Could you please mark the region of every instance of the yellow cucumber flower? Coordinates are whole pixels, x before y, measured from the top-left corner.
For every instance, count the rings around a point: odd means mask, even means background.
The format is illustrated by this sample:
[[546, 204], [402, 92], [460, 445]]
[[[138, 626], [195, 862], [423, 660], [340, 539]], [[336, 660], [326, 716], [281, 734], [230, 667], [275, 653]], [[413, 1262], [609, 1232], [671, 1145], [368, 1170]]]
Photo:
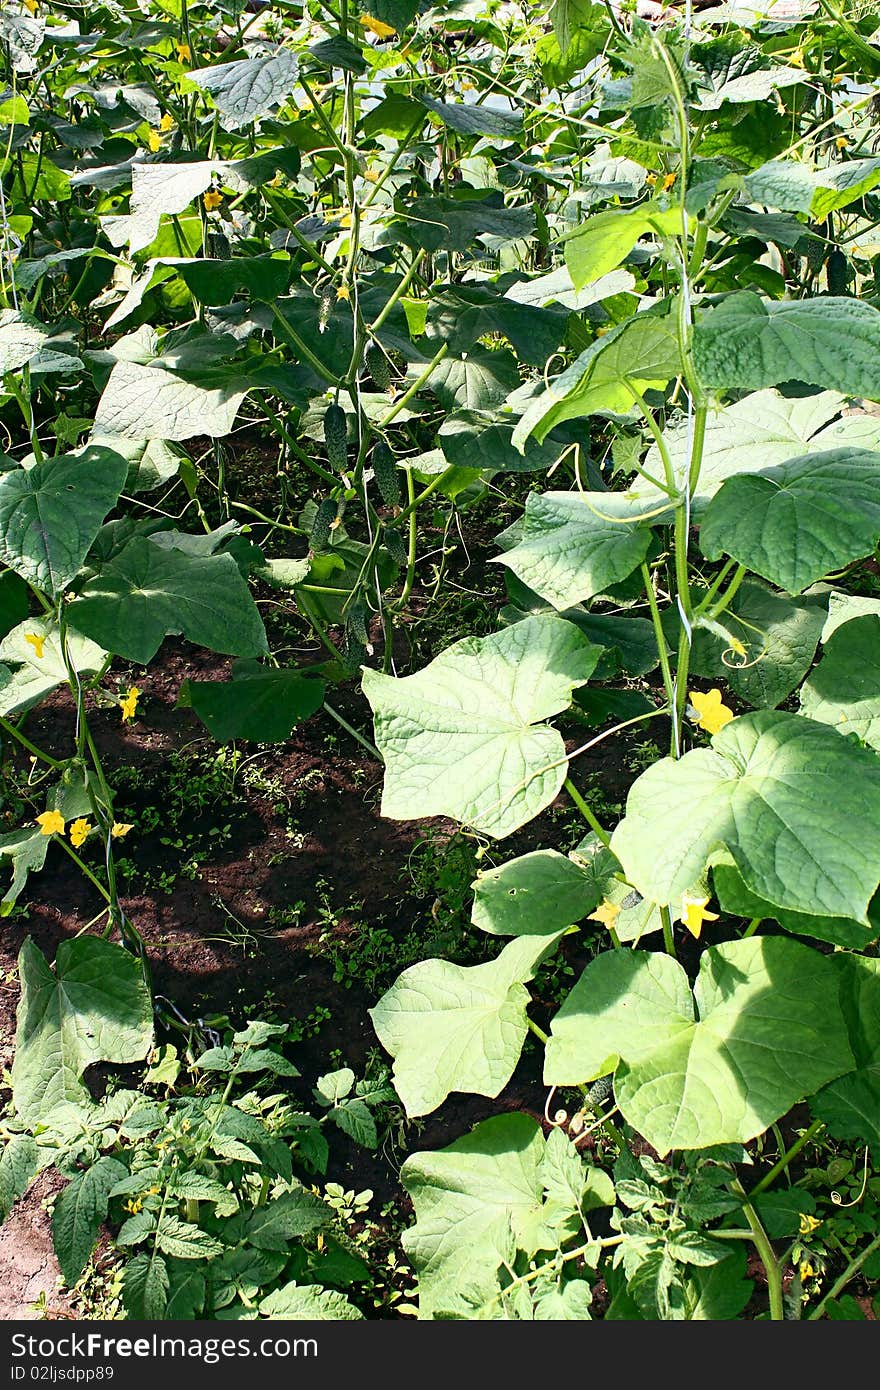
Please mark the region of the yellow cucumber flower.
[[44, 653], [45, 635], [37, 633], [24, 633], [24, 640], [33, 647], [37, 659], [43, 659]]
[[123, 838], [130, 832], [133, 827], [131, 823], [122, 823], [114, 822], [111, 829], [111, 835], [113, 839]]
[[610, 931], [614, 928], [621, 909], [619, 904], [614, 903], [606, 898], [586, 920], [594, 920], [600, 923]]
[[65, 820], [57, 810], [50, 810], [40, 814], [36, 819], [36, 824], [40, 825], [40, 831], [42, 835], [49, 836], [56, 833], [63, 834], [65, 827]]
[[394, 27], [367, 14], [364, 14], [359, 17], [359, 22], [362, 28], [367, 32], [371, 33], [380, 39], [384, 39], [392, 37], [397, 32]]
[[182, 63], [191, 61], [192, 57], [191, 51], [189, 43], [176, 43], [176, 50], [178, 61]]
[[123, 723], [133, 720], [136, 713], [138, 700], [141, 693], [140, 689], [136, 686], [132, 686], [125, 697], [120, 702]]
[[717, 734], [734, 716], [733, 711], [724, 705], [720, 689], [714, 687], [707, 692], [689, 692], [689, 701], [698, 714], [697, 725], [712, 735]]
[[699, 896], [686, 893], [682, 895], [681, 910], [678, 918], [695, 939], [699, 939], [704, 921], [717, 921], [719, 915], [705, 910], [710, 900], [708, 896]]
[[71, 824], [68, 832], [72, 846], [78, 850], [86, 841], [93, 828], [87, 820], [83, 818], [79, 818]]
[[203, 203], [205, 210], [209, 212], [221, 206], [223, 202], [223, 196], [218, 190], [210, 189], [203, 196]]

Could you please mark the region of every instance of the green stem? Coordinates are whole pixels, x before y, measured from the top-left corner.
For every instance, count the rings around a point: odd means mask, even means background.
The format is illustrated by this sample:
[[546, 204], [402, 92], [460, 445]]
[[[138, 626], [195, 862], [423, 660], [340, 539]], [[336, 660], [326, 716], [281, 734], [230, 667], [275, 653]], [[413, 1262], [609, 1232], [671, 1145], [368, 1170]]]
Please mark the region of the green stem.
[[874, 66], [880, 64], [880, 52], [867, 43], [850, 22], [829, 0], [819, 0], [820, 6], [840, 27], [860, 53], [866, 56]]
[[380, 312], [370, 326], [370, 332], [375, 335], [379, 330], [392, 310], [409, 287], [426, 255], [426, 251], [422, 249], [417, 253], [407, 271]]
[[528, 1028], [545, 1046], [550, 1042], [549, 1035], [534, 1022], [531, 1018], [527, 1017], [526, 1020]]
[[821, 1317], [829, 1301], [836, 1299], [850, 1281], [858, 1272], [876, 1250], [880, 1249], [880, 1234], [851, 1260], [847, 1267], [824, 1296], [816, 1307], [809, 1315], [808, 1320], [817, 1320]]
[[765, 918], [759, 916], [752, 919], [745, 930], [742, 935], [743, 939], [753, 936]]
[[770, 1319], [774, 1321], [784, 1320], [784, 1313], [782, 1293], [782, 1270], [766, 1232], [740, 1181], [735, 1178], [730, 1185], [732, 1191], [742, 1198], [744, 1214], [751, 1230], [755, 1247], [766, 1271], [770, 1311]]
[[272, 312], [290, 339], [303, 361], [307, 362], [319, 377], [331, 385], [337, 386], [337, 379], [312, 351], [301, 337], [277, 303], [273, 301], [269, 306]]
[[411, 385], [399, 400], [395, 402], [378, 423], [377, 432], [383, 431], [408, 403], [418, 391], [429, 379], [434, 369], [447, 355], [449, 351], [449, 343], [444, 343], [419, 376]]
[[792, 1161], [811, 1140], [824, 1128], [824, 1122], [816, 1119], [778, 1160], [752, 1190], [751, 1197], [758, 1195], [770, 1187], [780, 1173], [786, 1170]]
[[670, 710], [674, 707], [675, 687], [668, 655], [668, 649], [650, 571], [646, 562], [642, 562], [641, 571], [643, 582], [648, 600], [666, 694]]
[[673, 928], [669, 905], [660, 907], [660, 913], [663, 931], [664, 945], [666, 953], [675, 959], [677, 959]]
[[59, 833], [55, 838], [69, 856], [77, 865], [80, 870], [93, 885], [108, 905], [111, 910], [113, 905], [111, 895], [105, 887], [68, 842]]
[[414, 584], [417, 555], [417, 502], [415, 496], [415, 489], [412, 469], [406, 469], [406, 478], [408, 498], [409, 528], [406, 575], [403, 588], [395, 607], [399, 609], [403, 608], [409, 599]]
[[596, 817], [583, 797], [572, 781], [570, 777], [566, 777], [563, 786], [585, 820], [604, 845], [610, 847], [610, 837]]
[[15, 739], [37, 759], [41, 760], [51, 767], [60, 769], [66, 765], [62, 762], [54, 759], [34, 745], [17, 727], [5, 718], [0, 717], [0, 728], [10, 736]]
[[288, 450], [295, 458], [316, 475], [333, 486], [338, 485], [339, 481], [338, 477], [326, 470], [302, 450], [275, 412], [268, 405], [265, 400], [258, 396], [256, 402], [273, 428], [285, 444]]
[[385, 763], [378, 749], [337, 711], [325, 702], [323, 709], [373, 757], [380, 763]]

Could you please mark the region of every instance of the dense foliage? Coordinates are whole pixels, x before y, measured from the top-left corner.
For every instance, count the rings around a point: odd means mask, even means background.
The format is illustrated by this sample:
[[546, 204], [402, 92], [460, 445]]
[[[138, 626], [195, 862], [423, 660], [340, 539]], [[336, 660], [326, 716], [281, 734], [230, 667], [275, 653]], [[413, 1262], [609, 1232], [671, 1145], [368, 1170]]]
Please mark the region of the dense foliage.
[[[880, 1240], [868, 1230], [817, 1254], [817, 1202], [797, 1159], [820, 1133], [866, 1157], [880, 1146], [880, 840], [880, 611], [874, 559], [880, 537], [878, 15], [868, 5], [760, 5], [638, 15], [604, 2], [386, 1], [20, 3], [0, 14], [1, 189], [0, 729], [32, 761], [42, 812], [0, 837], [9, 914], [50, 853], [74, 857], [107, 904], [92, 932], [62, 945], [53, 968], [30, 940], [20, 956], [22, 999], [0, 1187], [5, 1208], [49, 1162], [71, 1179], [53, 1213], [63, 1275], [75, 1283], [108, 1216], [124, 1266], [124, 1306], [131, 1317], [360, 1317], [363, 1308], [340, 1291], [367, 1276], [340, 1215], [308, 1186], [326, 1167], [326, 1120], [370, 1148], [389, 1088], [341, 1068], [318, 1079], [313, 1114], [268, 1089], [294, 1073], [271, 1023], [249, 1023], [161, 1075], [154, 1064], [97, 1101], [82, 1080], [89, 1065], [144, 1063], [156, 1043], [147, 951], [119, 900], [117, 860], [127, 835], [89, 720], [95, 707], [136, 713], [138, 676], [170, 634], [235, 659], [229, 680], [185, 679], [178, 698], [218, 741], [281, 742], [313, 715], [337, 720], [385, 763], [382, 815], [454, 820], [492, 857], [473, 885], [472, 930], [499, 943], [478, 965], [428, 959], [407, 967], [370, 1012], [407, 1117], [426, 1117], [459, 1093], [498, 1098], [531, 1038], [544, 1050], [545, 1115], [495, 1112], [443, 1150], [411, 1153], [401, 1171], [414, 1215], [403, 1237], [424, 1318], [533, 1319], [861, 1316], [845, 1288], [876, 1267]], [[425, 663], [404, 654], [414, 589], [437, 605], [451, 577], [442, 563], [428, 585], [426, 515], [449, 531], [490, 496], [512, 499], [518, 516], [495, 537], [507, 600], [478, 633], [462, 628]], [[578, 785], [578, 756], [645, 727], [668, 748], [639, 773], [615, 825]], [[227, 485], [227, 439], [247, 419], [278, 445], [271, 516]], [[577, 934], [589, 959], [545, 1029], [534, 1020], [529, 986]], [[577, 804], [586, 835], [575, 848], [504, 852], [562, 794]], [[43, 749], [28, 736], [27, 715], [61, 687], [77, 707], [74, 747]], [[267, 593], [322, 644], [320, 663], [295, 665], [264, 622]], [[375, 745], [336, 709], [336, 691], [358, 680], [373, 713]], [[764, 1277], [745, 1277], [753, 1249]]]

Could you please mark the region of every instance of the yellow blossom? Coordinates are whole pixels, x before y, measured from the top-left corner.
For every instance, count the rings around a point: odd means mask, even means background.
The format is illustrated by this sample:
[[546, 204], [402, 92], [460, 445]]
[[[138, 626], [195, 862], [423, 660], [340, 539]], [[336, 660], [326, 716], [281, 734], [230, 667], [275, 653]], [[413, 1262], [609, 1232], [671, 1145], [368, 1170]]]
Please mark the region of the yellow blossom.
[[383, 22], [367, 14], [359, 16], [359, 22], [362, 28], [367, 32], [371, 33], [380, 39], [385, 39], [395, 35], [397, 31], [394, 27]]
[[653, 187], [657, 183], [658, 175], [655, 173], [651, 172], [646, 175], [646, 182], [648, 185]]
[[835, 141], [836, 148], [841, 151], [845, 150], [849, 144], [847, 137], [843, 136], [838, 136]]
[[24, 633], [24, 640], [31, 645], [34, 649], [35, 654], [38, 659], [42, 659], [44, 655], [44, 651], [45, 635], [37, 633]]
[[159, 127], [160, 132], [166, 133], [172, 129], [174, 125], [174, 119], [170, 114], [166, 113], [162, 116]]
[[23, 0], [25, 7], [31, 15], [35, 15], [38, 11], [38, 6], [35, 0]]
[[844, 74], [837, 74], [832, 77], [832, 86], [837, 86], [841, 84], [844, 80]]
[[341, 300], [346, 301], [350, 301], [350, 286], [346, 284], [341, 284], [336, 291], [336, 297], [337, 301]]
[[463, 81], [461, 84], [461, 91], [471, 91], [476, 89], [475, 84], [469, 81]]
[[790, 56], [787, 63], [791, 66], [802, 68], [804, 67], [804, 54], [803, 49], [800, 45]]
[[613, 930], [620, 912], [620, 905], [612, 902], [606, 898], [588, 918], [599, 922], [609, 930]]
[[223, 201], [223, 196], [218, 190], [210, 189], [203, 196], [203, 203], [205, 210], [209, 212], [221, 206]]
[[127, 694], [120, 702], [123, 722], [131, 721], [136, 714], [138, 699], [141, 693], [138, 687], [134, 686], [129, 689]]
[[176, 49], [178, 61], [182, 63], [191, 61], [192, 56], [190, 47], [188, 43], [176, 43]]
[[662, 183], [662, 188], [665, 192], [672, 188], [676, 181], [677, 177], [677, 173], [669, 173], [664, 176]]
[[704, 921], [717, 921], [719, 915], [706, 910], [709, 900], [709, 896], [697, 896], [689, 894], [682, 894], [681, 911], [678, 918], [695, 939], [699, 939]]
[[160, 132], [151, 128], [149, 133], [147, 142], [150, 150], [157, 153], [161, 147], [162, 142]]
[[339, 217], [338, 222], [339, 226], [345, 229], [351, 228], [352, 224], [352, 216], [351, 212], [346, 211]]
[[374, 184], [378, 182], [380, 175], [378, 170], [374, 169], [367, 169], [364, 174], [364, 179], [369, 182]]
[[36, 819], [36, 823], [40, 826], [41, 835], [49, 836], [55, 833], [63, 834], [65, 827], [65, 820], [57, 810], [51, 810], [40, 814]]
[[85, 842], [93, 828], [85, 818], [79, 818], [71, 824], [68, 834], [73, 847], [77, 849], [81, 847]]
[[143, 1205], [142, 1200], [138, 1198], [139, 1199], [130, 1199], [124, 1203], [124, 1209], [133, 1215], [138, 1214], [141, 1210]]
[[113, 839], [125, 837], [133, 827], [131, 823], [120, 823], [114, 822], [111, 829], [111, 835]]
[[689, 692], [689, 699], [691, 704], [698, 713], [697, 725], [712, 735], [716, 734], [729, 722], [734, 718], [733, 712], [723, 703], [720, 689], [713, 688], [706, 692]]
[[801, 1213], [799, 1224], [799, 1233], [803, 1236], [809, 1236], [821, 1224], [819, 1219], [806, 1213]]
[[815, 1269], [809, 1261], [804, 1260], [799, 1263], [798, 1270], [799, 1276], [802, 1283], [816, 1274]]

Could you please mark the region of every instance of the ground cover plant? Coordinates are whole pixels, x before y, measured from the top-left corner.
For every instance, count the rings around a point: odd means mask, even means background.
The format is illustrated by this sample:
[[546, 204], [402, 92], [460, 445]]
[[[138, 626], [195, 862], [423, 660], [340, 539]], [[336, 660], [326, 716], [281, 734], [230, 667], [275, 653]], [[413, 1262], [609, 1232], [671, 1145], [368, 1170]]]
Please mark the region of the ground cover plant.
[[[18, 998], [4, 1097], [0, 1208], [13, 1211], [38, 1175], [53, 1174], [52, 1237], [72, 1308], [138, 1318], [755, 1319], [874, 1318], [880, 1267], [880, 967], [880, 760], [880, 240], [880, 12], [825, 0], [708, 8], [498, 0], [63, 4], [21, 0], [0, 14], [0, 564], [0, 731], [3, 737], [4, 1017]], [[96, 1259], [114, 1271], [96, 1304]]]

